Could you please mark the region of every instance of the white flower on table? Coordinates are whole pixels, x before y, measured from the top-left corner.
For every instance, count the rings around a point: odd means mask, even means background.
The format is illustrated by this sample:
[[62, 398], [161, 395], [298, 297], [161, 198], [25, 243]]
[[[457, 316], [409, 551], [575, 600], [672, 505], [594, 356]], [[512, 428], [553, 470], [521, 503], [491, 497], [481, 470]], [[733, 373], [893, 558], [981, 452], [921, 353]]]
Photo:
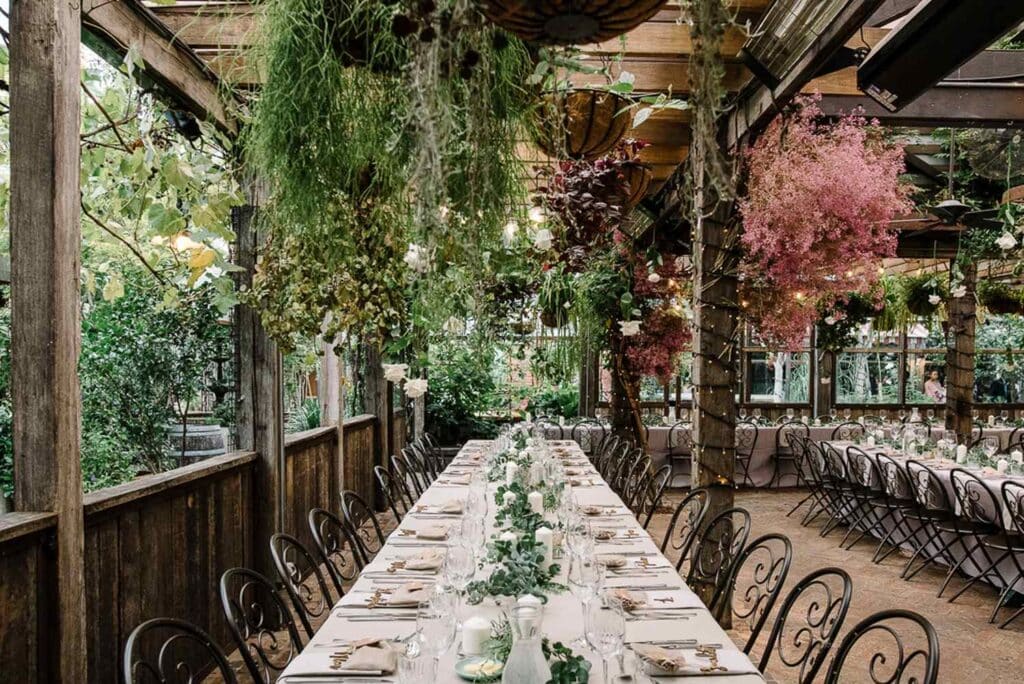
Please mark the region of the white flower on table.
[[1014, 248], [1017, 244], [1016, 238], [1009, 232], [1004, 232], [996, 241], [997, 246], [1004, 251]]
[[418, 398], [422, 396], [427, 392], [428, 386], [428, 380], [424, 378], [417, 378], [413, 379], [408, 379], [405, 384], [404, 391], [407, 396], [412, 399]]
[[634, 336], [640, 333], [641, 321], [619, 321], [618, 323], [622, 336], [627, 337]]
[[408, 370], [408, 364], [394, 364], [384, 363], [382, 366], [384, 373], [384, 377], [387, 382], [396, 383], [400, 382], [406, 378], [406, 374]]

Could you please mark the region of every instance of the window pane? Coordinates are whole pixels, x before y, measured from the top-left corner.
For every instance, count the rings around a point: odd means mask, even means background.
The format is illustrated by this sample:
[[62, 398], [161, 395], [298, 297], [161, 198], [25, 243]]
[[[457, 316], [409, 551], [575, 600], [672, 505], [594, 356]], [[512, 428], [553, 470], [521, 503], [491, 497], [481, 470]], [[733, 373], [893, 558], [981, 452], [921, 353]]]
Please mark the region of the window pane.
[[643, 402], [664, 402], [664, 386], [654, 377], [649, 376], [642, 379], [640, 385], [640, 400]]
[[980, 403], [1020, 403], [1024, 386], [1024, 368], [1021, 364], [1023, 360], [1019, 353], [1005, 352], [978, 352], [975, 357], [975, 375], [974, 398]]
[[945, 402], [946, 392], [945, 381], [945, 353], [924, 353], [920, 354], [907, 354], [907, 377], [905, 393], [907, 403], [931, 403], [940, 404]]
[[750, 385], [751, 391], [750, 399], [752, 403], [808, 403], [809, 387], [810, 357], [809, 352], [749, 352]]
[[881, 404], [898, 402], [899, 368], [899, 355], [895, 353], [871, 352], [845, 352], [837, 355], [837, 364], [835, 378], [837, 404], [868, 403]]

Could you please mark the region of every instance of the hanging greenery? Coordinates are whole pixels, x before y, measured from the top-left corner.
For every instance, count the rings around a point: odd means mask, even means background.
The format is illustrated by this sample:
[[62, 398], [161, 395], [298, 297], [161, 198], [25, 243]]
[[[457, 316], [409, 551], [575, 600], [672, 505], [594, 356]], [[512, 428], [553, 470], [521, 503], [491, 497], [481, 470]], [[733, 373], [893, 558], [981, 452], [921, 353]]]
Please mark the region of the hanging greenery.
[[938, 315], [944, 302], [949, 299], [949, 290], [943, 274], [929, 273], [922, 273], [903, 278], [900, 282], [900, 295], [907, 313], [915, 317], [921, 317], [930, 318]]
[[985, 279], [978, 282], [977, 288], [978, 302], [992, 314], [1014, 314], [1019, 315], [1024, 313], [1024, 289], [1011, 287], [1008, 283]]
[[881, 314], [885, 304], [883, 291], [878, 291], [876, 296], [869, 296], [851, 292], [845, 300], [838, 300], [828, 309], [823, 310], [817, 325], [816, 348], [825, 350], [838, 351], [856, 344], [858, 331], [869, 320]]

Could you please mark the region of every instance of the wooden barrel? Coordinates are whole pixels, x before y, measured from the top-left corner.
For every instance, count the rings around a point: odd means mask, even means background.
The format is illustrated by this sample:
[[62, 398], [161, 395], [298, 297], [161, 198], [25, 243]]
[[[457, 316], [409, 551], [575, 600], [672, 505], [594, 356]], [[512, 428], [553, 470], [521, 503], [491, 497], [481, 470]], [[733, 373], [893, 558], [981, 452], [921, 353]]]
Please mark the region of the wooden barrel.
[[167, 426], [169, 446], [169, 454], [173, 457], [180, 460], [180, 464], [184, 465], [226, 453], [225, 430], [219, 425], [210, 425], [188, 424], [186, 429], [181, 423]]

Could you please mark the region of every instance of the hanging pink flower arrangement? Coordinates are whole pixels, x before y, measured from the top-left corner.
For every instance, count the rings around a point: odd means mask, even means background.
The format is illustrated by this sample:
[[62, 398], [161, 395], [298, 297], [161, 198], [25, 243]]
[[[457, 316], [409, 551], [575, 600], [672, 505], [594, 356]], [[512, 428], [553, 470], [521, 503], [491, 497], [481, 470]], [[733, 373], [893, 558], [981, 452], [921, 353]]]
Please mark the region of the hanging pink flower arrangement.
[[639, 262], [634, 268], [632, 294], [641, 314], [641, 323], [639, 333], [626, 339], [624, 346], [630, 370], [643, 376], [654, 376], [663, 382], [669, 381], [678, 371], [680, 353], [689, 348], [692, 338], [692, 329], [685, 305], [690, 296], [690, 281], [683, 269], [682, 260], [668, 255], [658, 255], [658, 263]]
[[908, 186], [898, 179], [904, 168], [902, 148], [885, 140], [876, 125], [861, 116], [847, 115], [834, 122], [824, 122], [816, 98], [803, 98], [792, 113], [776, 119], [747, 155], [748, 194], [740, 203], [744, 226], [741, 307], [766, 341], [785, 349], [798, 348], [820, 311], [850, 293], [867, 293], [878, 280], [877, 260], [895, 255], [896, 235], [888, 226], [895, 214], [912, 210]]

